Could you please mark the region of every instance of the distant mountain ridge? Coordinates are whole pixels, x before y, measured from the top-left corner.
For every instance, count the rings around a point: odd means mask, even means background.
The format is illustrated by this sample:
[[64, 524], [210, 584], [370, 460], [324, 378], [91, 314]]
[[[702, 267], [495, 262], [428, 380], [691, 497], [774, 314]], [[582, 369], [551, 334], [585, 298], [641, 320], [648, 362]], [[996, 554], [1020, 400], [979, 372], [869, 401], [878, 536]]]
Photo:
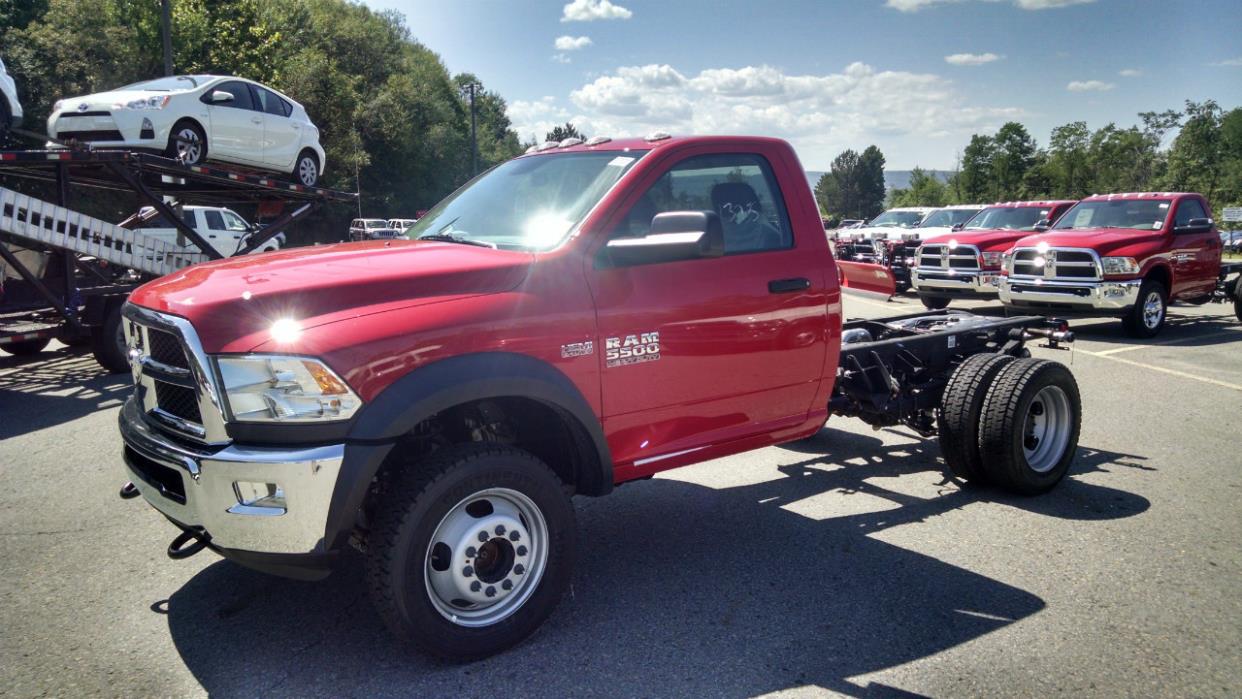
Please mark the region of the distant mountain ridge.
[[[909, 188], [911, 170], [885, 170], [884, 174], [886, 190], [901, 189]], [[820, 178], [826, 172], [820, 171], [805, 171], [811, 186], [813, 190]], [[933, 174], [945, 183], [953, 173], [949, 171], [926, 170], [929, 174]]]

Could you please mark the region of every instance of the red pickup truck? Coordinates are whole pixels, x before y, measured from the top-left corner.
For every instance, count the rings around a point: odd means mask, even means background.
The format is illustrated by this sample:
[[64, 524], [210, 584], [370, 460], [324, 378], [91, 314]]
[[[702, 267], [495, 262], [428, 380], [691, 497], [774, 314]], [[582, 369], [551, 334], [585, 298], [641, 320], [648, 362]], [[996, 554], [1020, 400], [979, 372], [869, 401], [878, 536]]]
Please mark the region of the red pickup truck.
[[623, 483], [683, 465], [810, 436], [833, 414], [937, 436], [953, 476], [1024, 493], [1044, 492], [1062, 480], [1076, 452], [1081, 402], [1073, 375], [1060, 363], [1031, 359], [1025, 345], [1037, 337], [1052, 346], [1074, 339], [1063, 322], [1040, 317], [990, 318], [947, 312], [843, 323], [837, 272], [804, 171], [789, 144], [771, 138], [650, 136], [646, 139], [549, 142], [479, 176], [424, 215], [401, 239], [294, 249], [194, 266], [136, 289], [122, 311], [136, 389], [119, 414], [127, 478], [121, 497], [142, 497], [178, 528], [167, 555], [181, 559], [206, 548], [257, 569], [306, 579], [326, 576], [347, 544], [363, 550], [373, 602], [395, 634], [438, 656], [465, 660], [494, 653], [524, 639], [549, 615], [568, 586], [577, 543], [571, 495], [602, 496]]
[[1228, 279], [1242, 270], [1242, 263], [1222, 264], [1222, 242], [1210, 215], [1211, 207], [1200, 193], [1162, 193], [1099, 194], [1085, 199], [1069, 210], [1047, 231], [1018, 239], [1004, 259], [1000, 295], [1001, 302], [1015, 311], [1054, 312], [1058, 314], [1118, 315], [1128, 333], [1143, 338], [1156, 336], [1165, 325], [1167, 305], [1172, 302], [1200, 303], [1233, 301], [1238, 318], [1242, 321], [1242, 278]]
[[1012, 247], [1014, 242], [1032, 232], [1045, 230], [1073, 205], [1075, 201], [1025, 201], [998, 203], [987, 207], [964, 223], [954, 227], [953, 232], [926, 239], [916, 252], [910, 280], [924, 306], [933, 309], [946, 308], [953, 299], [995, 299], [999, 296], [1002, 256]]

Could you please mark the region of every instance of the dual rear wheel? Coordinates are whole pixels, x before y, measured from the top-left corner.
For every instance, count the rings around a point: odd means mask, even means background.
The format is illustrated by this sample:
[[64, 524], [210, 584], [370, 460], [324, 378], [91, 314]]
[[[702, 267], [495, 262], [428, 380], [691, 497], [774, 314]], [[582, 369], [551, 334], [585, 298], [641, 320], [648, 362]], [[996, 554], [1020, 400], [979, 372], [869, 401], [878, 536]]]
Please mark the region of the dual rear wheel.
[[1031, 495], [1048, 491], [1064, 478], [1076, 452], [1081, 420], [1081, 400], [1077, 384], [1070, 371], [1061, 363], [1028, 358], [1016, 359], [1005, 355], [981, 354], [968, 357], [952, 374], [943, 394], [938, 419], [942, 455], [951, 474], [970, 483], [986, 483], [1014, 492]]

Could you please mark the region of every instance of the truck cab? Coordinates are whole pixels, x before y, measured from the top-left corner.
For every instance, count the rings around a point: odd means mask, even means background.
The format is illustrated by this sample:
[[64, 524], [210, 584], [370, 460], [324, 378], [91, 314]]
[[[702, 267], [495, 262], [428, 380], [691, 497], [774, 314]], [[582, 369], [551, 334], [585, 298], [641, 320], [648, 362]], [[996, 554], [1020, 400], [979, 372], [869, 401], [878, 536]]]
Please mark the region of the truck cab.
[[1167, 304], [1177, 302], [1204, 302], [1212, 299], [1222, 276], [1221, 254], [1223, 246], [1210, 215], [1211, 208], [1205, 198], [1198, 193], [1153, 192], [1098, 195], [1083, 199], [1068, 210], [1048, 231], [1020, 238], [1005, 256], [999, 294], [1002, 302], [1014, 310], [1120, 316], [1128, 333], [1138, 337], [1150, 337], [1159, 333], [1165, 323]]
[[[181, 215], [183, 222], [197, 232], [224, 257], [233, 256], [244, 244], [245, 239], [260, 229], [229, 208], [202, 206], [183, 206]], [[124, 227], [140, 230], [142, 234], [182, 246], [192, 245], [163, 215], [156, 212], [153, 207], [143, 207], [138, 214], [119, 224]], [[281, 248], [286, 238], [282, 232], [254, 252], [270, 252]]]
[[979, 208], [974, 216], [942, 234], [924, 238], [913, 257], [911, 281], [924, 306], [934, 309], [947, 307], [953, 299], [996, 299], [999, 294], [1002, 256], [1016, 241], [1038, 230], [1046, 229], [1076, 202], [1061, 200], [1005, 202]]

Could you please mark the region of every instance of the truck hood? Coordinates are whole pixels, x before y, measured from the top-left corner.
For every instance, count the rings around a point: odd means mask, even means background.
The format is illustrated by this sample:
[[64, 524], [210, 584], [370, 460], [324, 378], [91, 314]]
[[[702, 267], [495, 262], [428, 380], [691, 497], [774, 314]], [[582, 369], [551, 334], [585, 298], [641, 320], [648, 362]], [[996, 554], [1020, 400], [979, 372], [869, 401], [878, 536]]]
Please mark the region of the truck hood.
[[1009, 249], [1016, 240], [1032, 236], [1032, 231], [1026, 231], [1006, 229], [981, 229], [968, 231], [964, 230], [951, 233], [924, 240], [925, 243], [946, 243], [950, 240], [956, 240], [960, 244], [977, 246], [980, 251], [1004, 251]]
[[143, 285], [132, 293], [129, 301], [144, 307], [184, 317], [194, 325], [207, 352], [246, 352], [267, 341], [273, 321], [292, 318], [305, 328], [389, 310], [511, 290], [523, 281], [534, 258], [527, 252], [507, 251], [443, 242], [402, 240], [370, 241], [291, 249], [198, 264]]
[[1084, 229], [1051, 231], [1025, 236], [1015, 242], [1014, 247], [1034, 247], [1042, 242], [1051, 247], [1082, 248], [1094, 250], [1101, 256], [1113, 255], [1143, 257], [1148, 251], [1162, 245], [1165, 237], [1163, 231], [1146, 231], [1127, 229], [1109, 229], [1088, 228]]

